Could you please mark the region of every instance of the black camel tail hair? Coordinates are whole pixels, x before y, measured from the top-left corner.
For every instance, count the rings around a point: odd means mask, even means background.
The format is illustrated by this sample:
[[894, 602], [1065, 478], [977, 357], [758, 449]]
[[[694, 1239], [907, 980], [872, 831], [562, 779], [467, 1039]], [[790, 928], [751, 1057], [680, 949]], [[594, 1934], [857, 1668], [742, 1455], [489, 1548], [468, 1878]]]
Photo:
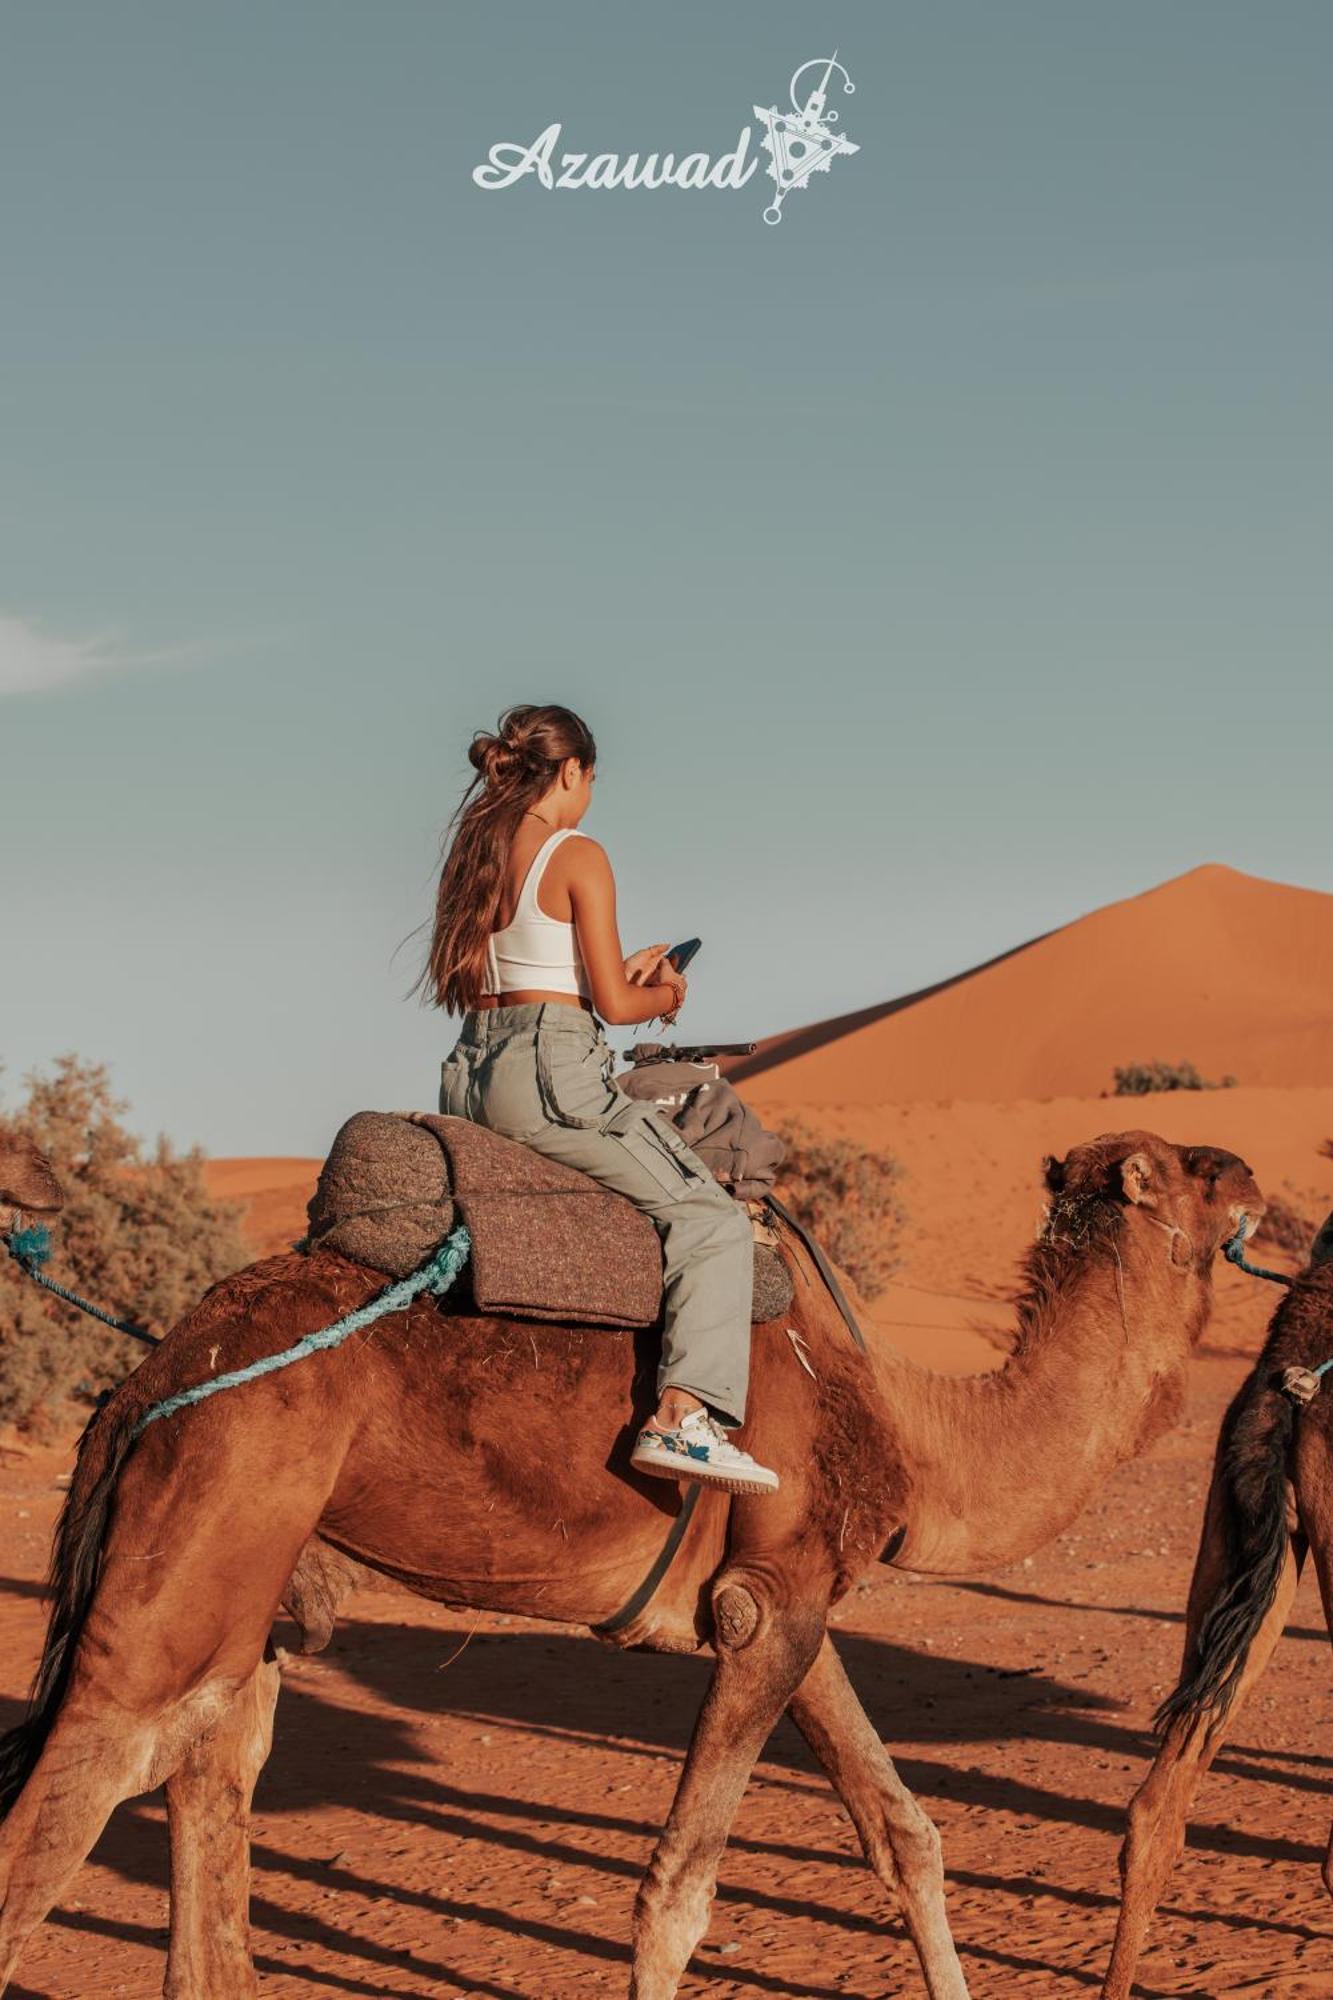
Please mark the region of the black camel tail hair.
[[66, 1691], [76, 1648], [97, 1584], [113, 1494], [121, 1468], [132, 1447], [141, 1406], [134, 1397], [124, 1398], [95, 1413], [80, 1441], [75, 1469], [57, 1526], [49, 1582], [52, 1606], [43, 1650], [24, 1719], [0, 1738], [0, 1821], [9, 1813], [43, 1751]]
[[1261, 1364], [1230, 1408], [1223, 1429], [1220, 1468], [1228, 1559], [1226, 1578], [1206, 1612], [1178, 1686], [1157, 1711], [1156, 1725], [1163, 1730], [1175, 1722], [1195, 1723], [1225, 1715], [1235, 1697], [1252, 1644], [1275, 1599], [1288, 1554], [1286, 1477], [1296, 1412], [1289, 1398], [1273, 1385], [1271, 1372]]

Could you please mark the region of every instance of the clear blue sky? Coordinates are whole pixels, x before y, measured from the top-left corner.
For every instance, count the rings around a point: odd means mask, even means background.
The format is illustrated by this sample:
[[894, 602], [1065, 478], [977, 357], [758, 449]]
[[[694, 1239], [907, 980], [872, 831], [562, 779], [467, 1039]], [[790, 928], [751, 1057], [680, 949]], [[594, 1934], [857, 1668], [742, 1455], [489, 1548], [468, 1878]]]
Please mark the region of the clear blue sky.
[[[318, 1151], [350, 1110], [430, 1104], [452, 1024], [403, 1002], [418, 957], [394, 948], [427, 911], [438, 832], [461, 788], [466, 740], [511, 699], [564, 699], [586, 713], [603, 745], [594, 831], [617, 861], [627, 945], [697, 930], [705, 939], [685, 1024], [695, 1036], [763, 1034], [905, 991], [1206, 859], [1330, 890], [1330, 420], [1333, 11], [1322, 0], [830, 5], [424, 0], [47, 1], [7, 13], [0, 78], [0, 1051], [10, 1080], [68, 1047], [109, 1062], [141, 1128], [221, 1151]], [[579, 150], [721, 150], [835, 40], [858, 88], [836, 102], [859, 150], [762, 224], [763, 183], [735, 192], [480, 192], [470, 173], [496, 140], [530, 140], [555, 118]]]

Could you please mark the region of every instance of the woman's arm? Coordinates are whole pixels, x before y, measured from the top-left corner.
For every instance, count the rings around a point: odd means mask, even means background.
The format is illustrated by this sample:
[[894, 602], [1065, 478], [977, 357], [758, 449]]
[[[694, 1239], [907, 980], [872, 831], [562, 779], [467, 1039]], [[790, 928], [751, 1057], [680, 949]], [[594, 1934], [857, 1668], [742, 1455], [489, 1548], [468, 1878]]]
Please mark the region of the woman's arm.
[[608, 1025], [632, 1025], [675, 1012], [684, 997], [685, 981], [674, 972], [652, 984], [636, 984], [627, 977], [616, 915], [616, 894], [613, 870], [603, 847], [584, 835], [576, 842], [567, 842], [565, 851], [569, 856], [568, 890], [578, 943], [596, 1011]]

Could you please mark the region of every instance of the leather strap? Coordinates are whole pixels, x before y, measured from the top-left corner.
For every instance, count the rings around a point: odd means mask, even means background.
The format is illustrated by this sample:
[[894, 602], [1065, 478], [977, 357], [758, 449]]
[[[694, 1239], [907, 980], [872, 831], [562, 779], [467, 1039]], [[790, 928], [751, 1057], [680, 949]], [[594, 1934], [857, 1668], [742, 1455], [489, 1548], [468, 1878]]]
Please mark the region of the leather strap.
[[625, 1629], [646, 1607], [665, 1578], [697, 1504], [701, 1489], [698, 1482], [686, 1485], [679, 1511], [672, 1524], [657, 1558], [643, 1580], [622, 1608], [610, 1617], [592, 1626], [591, 1630], [600, 1636], [611, 1637]]
[[769, 1192], [764, 1198], [766, 1207], [794, 1232], [811, 1256], [858, 1347], [863, 1351], [868, 1351], [866, 1342], [852, 1309], [834, 1272], [818, 1242], [808, 1230], [776, 1196]]
[[[656, 1560], [641, 1583], [621, 1610], [590, 1628], [597, 1635], [611, 1638], [622, 1631], [646, 1608], [667, 1574], [697, 1504], [701, 1488], [697, 1482], [685, 1487], [681, 1506]], [[770, 1193], [764, 1197], [766, 1207], [794, 1233], [808, 1251], [857, 1345], [863, 1352], [867, 1351], [866, 1342], [844, 1291], [818, 1242], [777, 1197]]]

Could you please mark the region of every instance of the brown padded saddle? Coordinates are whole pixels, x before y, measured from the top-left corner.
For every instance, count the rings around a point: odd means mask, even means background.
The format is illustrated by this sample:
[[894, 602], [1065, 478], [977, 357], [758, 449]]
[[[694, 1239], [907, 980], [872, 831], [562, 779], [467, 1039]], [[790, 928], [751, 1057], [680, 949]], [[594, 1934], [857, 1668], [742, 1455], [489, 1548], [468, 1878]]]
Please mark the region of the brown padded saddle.
[[[308, 1207], [308, 1246], [329, 1249], [396, 1278], [414, 1271], [461, 1220], [471, 1233], [470, 1275], [474, 1304], [488, 1314], [633, 1328], [655, 1324], [662, 1306], [662, 1252], [654, 1223], [625, 1199], [579, 1171], [558, 1164], [467, 1120], [433, 1115], [360, 1112], [341, 1126]], [[792, 1300], [792, 1279], [777, 1251], [756, 1242], [754, 1319], [757, 1323], [784, 1315]]]

